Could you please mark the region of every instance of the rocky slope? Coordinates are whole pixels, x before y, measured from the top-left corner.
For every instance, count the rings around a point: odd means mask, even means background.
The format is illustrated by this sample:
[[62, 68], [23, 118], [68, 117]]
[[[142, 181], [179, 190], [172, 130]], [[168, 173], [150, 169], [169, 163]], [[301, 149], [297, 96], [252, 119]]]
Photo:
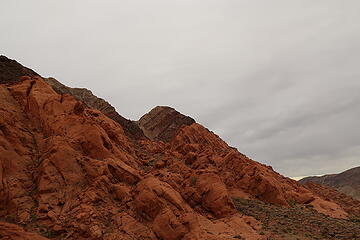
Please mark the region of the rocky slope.
[[178, 112], [174, 109], [170, 107], [162, 106], [158, 106], [153, 109], [142, 117], [140, 119], [138, 122], [139, 127], [143, 130], [144, 133], [150, 140], [169, 142], [177, 133], [180, 128], [184, 125], [188, 126], [196, 122], [193, 119], [187, 116], [185, 116]]
[[275, 240], [317, 240], [321, 239], [328, 240], [356, 240], [360, 239], [360, 219], [356, 218], [349, 219], [351, 220], [330, 218], [314, 210], [311, 206], [294, 204], [289, 208], [285, 208], [265, 203], [261, 201], [236, 198], [234, 201], [236, 208], [245, 215], [251, 216], [263, 223], [263, 234], [269, 235], [268, 239]]
[[17, 225], [4, 222], [0, 222], [0, 239], [7, 240], [45, 240], [48, 239], [36, 233], [26, 232], [24, 229]]
[[336, 203], [343, 208], [346, 212], [350, 213], [350, 216], [355, 218], [360, 217], [360, 201], [356, 199], [355, 199], [348, 195], [340, 192], [335, 189], [334, 188], [322, 185], [311, 182], [307, 182], [304, 186], [308, 189], [313, 192], [315, 192], [322, 197], [322, 198], [331, 200], [331, 201]]
[[360, 200], [360, 167], [356, 167], [338, 174], [334, 174], [321, 176], [317, 177], [308, 177], [304, 178], [299, 181], [300, 183], [304, 183], [311, 182], [321, 184], [323, 185], [332, 187], [343, 193], [353, 197], [354, 198], [358, 200]]
[[337, 203], [273, 171], [271, 167], [255, 162], [228, 145], [217, 136], [193, 120], [168, 107], [157, 107], [138, 121], [139, 125], [148, 138], [138, 138], [126, 133], [126, 127], [112, 119], [90, 104], [91, 95], [82, 99], [75, 93], [56, 90], [49, 85], [49, 81], [37, 76], [24, 76], [0, 85], [0, 236], [10, 239], [26, 239], [31, 236], [35, 239], [114, 239], [127, 240], [144, 239], [181, 240], [267, 239], [271, 236], [263, 228], [263, 221], [238, 211], [233, 199], [244, 198], [250, 201], [261, 201], [283, 209], [295, 204], [311, 206], [317, 211], [333, 218], [347, 219], [349, 213]]
[[88, 107], [99, 110], [108, 117], [117, 122], [122, 126], [127, 136], [137, 139], [143, 138], [145, 137], [142, 131], [136, 123], [121, 116], [110, 103], [101, 98], [96, 97], [91, 91], [85, 88], [71, 88], [64, 85], [55, 79], [53, 78], [43, 78], [49, 84], [50, 84], [55, 91], [60, 94], [67, 94], [72, 96], [86, 104]]
[[37, 73], [30, 69], [23, 66], [14, 60], [8, 59], [6, 56], [0, 55], [0, 84], [9, 84], [18, 82], [21, 76], [39, 76]]

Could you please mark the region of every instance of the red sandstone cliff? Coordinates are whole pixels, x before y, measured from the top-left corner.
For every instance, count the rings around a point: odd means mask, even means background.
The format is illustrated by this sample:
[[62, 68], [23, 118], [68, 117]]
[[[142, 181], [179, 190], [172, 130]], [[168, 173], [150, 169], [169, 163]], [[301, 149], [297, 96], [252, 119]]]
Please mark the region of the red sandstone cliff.
[[[148, 138], [132, 139], [121, 124], [69, 94], [58, 94], [43, 78], [36, 76], [27, 76], [15, 81], [0, 84], [0, 232], [1, 236], [22, 236], [24, 240], [34, 232], [51, 239], [161, 239], [165, 240], [228, 239], [240, 238], [247, 239], [268, 239], [261, 228], [261, 222], [238, 213], [231, 198], [239, 197], [259, 200], [288, 208], [290, 202], [313, 205], [317, 210], [332, 217], [346, 218], [348, 214], [340, 205], [330, 199], [324, 198], [294, 181], [274, 172], [272, 168], [253, 161], [229, 146], [216, 135], [187, 117], [168, 107], [156, 108], [139, 120], [139, 125]], [[23, 226], [24, 230], [1, 221], [11, 222]]]
[[131, 138], [140, 139], [145, 137], [142, 131], [136, 123], [136, 122], [127, 119], [121, 116], [115, 109], [112, 105], [103, 99], [97, 97], [93, 95], [91, 91], [85, 88], [71, 88], [64, 85], [55, 79], [53, 78], [45, 78], [44, 80], [51, 85], [54, 90], [61, 95], [66, 94], [70, 95], [74, 97], [78, 100], [86, 104], [90, 108], [96, 109], [100, 111], [105, 115], [121, 125], [124, 130], [126, 135]]

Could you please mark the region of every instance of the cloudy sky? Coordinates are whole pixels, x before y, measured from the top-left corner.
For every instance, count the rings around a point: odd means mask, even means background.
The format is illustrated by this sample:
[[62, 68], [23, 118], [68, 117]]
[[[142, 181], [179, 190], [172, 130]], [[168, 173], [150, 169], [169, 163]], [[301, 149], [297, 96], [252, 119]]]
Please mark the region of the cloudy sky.
[[36, 71], [43, 76], [51, 76], [72, 87], [87, 87], [97, 95], [111, 102], [123, 116], [135, 120], [156, 105], [169, 105], [188, 115], [215, 132], [230, 144], [253, 159], [273, 166], [276, 171], [291, 177], [338, 172], [360, 164], [360, 0], [184, 0], [65, 0], [59, 1], [37, 0], [0, 0], [0, 53], [18, 61]]

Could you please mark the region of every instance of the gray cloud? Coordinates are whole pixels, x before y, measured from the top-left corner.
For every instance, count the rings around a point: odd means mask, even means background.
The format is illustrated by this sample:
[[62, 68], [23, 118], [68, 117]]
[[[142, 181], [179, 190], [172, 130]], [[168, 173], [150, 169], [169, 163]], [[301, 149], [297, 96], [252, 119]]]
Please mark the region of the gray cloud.
[[360, 4], [357, 0], [342, 1], [338, 0], [272, 0], [224, 0], [185, 0], [181, 1], [157, 0], [152, 1], [138, 0], [105, 0], [51, 1], [39, 0], [31, 1], [13, 0], [0, 2], [1, 53], [17, 60], [45, 76], [53, 76], [69, 86], [89, 88], [96, 94], [110, 101], [124, 117], [136, 119], [156, 105], [170, 105], [216, 132], [231, 145], [258, 161], [272, 165], [281, 173], [290, 176], [298, 176], [336, 172], [359, 165], [360, 141], [358, 122], [360, 115], [360, 43], [360, 18], [358, 11]]

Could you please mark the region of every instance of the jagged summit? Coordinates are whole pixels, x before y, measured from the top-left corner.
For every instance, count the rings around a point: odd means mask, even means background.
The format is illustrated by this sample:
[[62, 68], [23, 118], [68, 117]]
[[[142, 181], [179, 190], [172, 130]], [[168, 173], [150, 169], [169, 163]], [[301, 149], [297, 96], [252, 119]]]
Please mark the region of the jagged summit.
[[157, 106], [150, 111], [139, 119], [138, 124], [148, 138], [152, 140], [168, 142], [173, 138], [182, 126], [188, 126], [196, 122], [190, 117], [184, 115], [175, 110], [175, 109], [168, 106]]
[[[168, 142], [176, 133], [182, 125], [190, 125], [195, 122], [192, 118], [183, 115], [171, 107], [159, 106], [156, 107], [146, 114], [137, 122], [127, 119], [120, 115], [112, 105], [103, 99], [96, 96], [89, 90], [85, 88], [72, 88], [65, 85], [54, 78], [50, 77], [43, 79], [59, 94], [68, 94], [85, 103], [89, 107], [99, 110], [107, 116], [120, 124], [124, 129], [127, 135], [133, 138], [139, 139], [147, 137], [153, 140]], [[23, 66], [15, 60], [8, 59], [6, 56], [0, 56], [0, 84], [12, 84], [21, 81], [21, 76], [28, 76], [32, 77], [40, 75], [30, 69]]]
[[6, 57], [7, 56], [0, 55], [0, 84], [10, 84], [15, 83], [19, 81], [21, 76], [39, 76], [39, 74], [38, 74], [32, 70], [21, 65], [21, 64], [14, 60], [12, 60]]

